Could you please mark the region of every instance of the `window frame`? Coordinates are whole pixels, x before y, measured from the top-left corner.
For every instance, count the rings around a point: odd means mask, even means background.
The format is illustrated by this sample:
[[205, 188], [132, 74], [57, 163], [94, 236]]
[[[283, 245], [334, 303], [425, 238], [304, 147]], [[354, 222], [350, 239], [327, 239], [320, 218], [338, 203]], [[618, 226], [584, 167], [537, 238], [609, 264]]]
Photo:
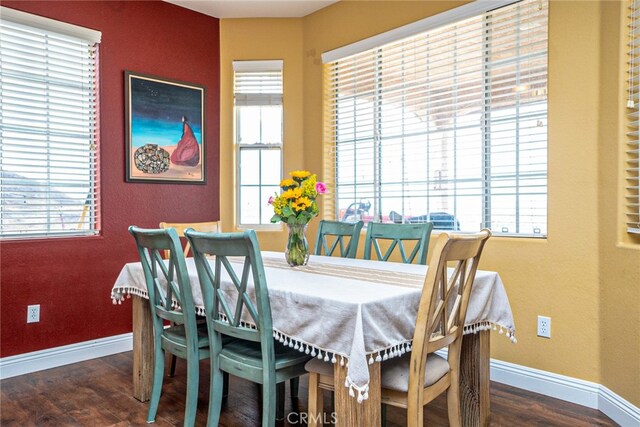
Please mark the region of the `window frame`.
[[[234, 138], [236, 165], [236, 223], [238, 229], [253, 229], [267, 231], [279, 231], [283, 228], [281, 224], [265, 223], [256, 223], [242, 222], [242, 188], [247, 187], [256, 187], [261, 195], [263, 187], [278, 187], [279, 181], [273, 184], [263, 184], [262, 179], [262, 169], [258, 171], [259, 179], [257, 184], [242, 184], [242, 151], [258, 151], [260, 169], [262, 165], [262, 152], [267, 151], [279, 151], [279, 158], [280, 176], [282, 176], [284, 151], [284, 105], [282, 91], [278, 94], [266, 95], [261, 94], [254, 97], [250, 95], [243, 95], [249, 102], [244, 105], [238, 105], [235, 86], [236, 74], [243, 71], [262, 72], [267, 73], [275, 71], [280, 71], [280, 85], [284, 85], [283, 60], [258, 60], [254, 61], [233, 61], [234, 73]], [[280, 143], [240, 143], [240, 134], [241, 126], [240, 109], [247, 106], [262, 107], [279, 105], [281, 110]], [[262, 218], [263, 209], [271, 209], [266, 200], [260, 200], [258, 218]]]
[[[41, 108], [44, 112], [40, 115], [47, 118], [64, 116], [66, 110], [55, 107], [60, 98], [51, 97], [51, 90], [71, 90], [60, 82], [72, 77], [72, 72], [61, 73], [55, 78], [52, 64], [72, 70], [77, 69], [90, 74], [84, 74], [90, 83], [81, 90], [72, 88], [78, 91], [77, 97], [86, 97], [72, 106], [87, 113], [81, 116], [87, 123], [88, 129], [81, 131], [77, 129], [62, 131], [52, 131], [48, 126], [43, 133], [36, 133], [36, 128], [19, 124], [16, 117], [20, 103], [8, 102], [7, 107], [2, 113], [7, 115], [9, 122], [0, 127], [0, 131], [19, 142], [7, 143], [6, 158], [8, 162], [5, 166], [1, 150], [0, 162], [8, 173], [28, 175], [22, 177], [7, 177], [0, 204], [0, 240], [7, 241], [61, 238], [83, 238], [101, 235], [100, 141], [100, 121], [99, 108], [100, 98], [99, 47], [102, 32], [0, 6], [1, 19], [8, 33], [13, 33], [16, 43], [32, 40], [35, 46], [21, 53], [7, 56], [8, 61], [31, 55], [43, 60], [41, 68], [33, 65], [38, 63], [31, 60], [30, 67], [35, 70], [33, 75], [42, 75], [35, 81], [47, 95], [38, 95], [47, 101], [35, 100], [31, 102], [34, 106], [24, 105], [23, 108]], [[5, 217], [6, 207], [11, 205], [12, 194], [28, 194], [34, 187], [43, 201], [54, 200], [41, 217], [38, 208], [43, 203], [29, 203], [25, 214], [32, 222], [19, 226], [11, 226], [11, 215]], [[6, 92], [17, 91], [25, 77], [10, 68], [2, 74], [8, 81], [0, 81], [0, 85], [6, 85]], [[20, 153], [43, 157], [38, 161], [39, 169], [27, 170], [32, 166], [28, 160], [21, 171], [17, 163], [11, 169], [11, 152], [14, 156]], [[57, 220], [56, 213], [64, 212], [78, 219], [66, 228], [64, 220]], [[71, 195], [78, 186], [88, 188], [86, 197], [76, 199]], [[87, 146], [73, 156], [64, 156], [62, 151], [77, 150], [84, 145], [81, 135], [86, 135]], [[34, 151], [19, 140], [44, 142]], [[80, 47], [89, 46], [89, 51], [75, 58], [70, 52], [80, 51]], [[65, 193], [66, 203], [57, 201], [58, 193]], [[69, 176], [83, 175], [77, 182]], [[24, 196], [29, 200], [38, 201], [36, 196]], [[63, 175], [68, 182], [57, 184]], [[59, 54], [73, 45], [75, 49]], [[45, 178], [35, 178], [34, 175], [45, 174]], [[60, 62], [69, 61], [73, 56], [76, 62]], [[55, 121], [54, 125], [60, 126], [61, 121]], [[50, 177], [52, 173], [58, 174], [55, 178]], [[6, 49], [12, 50], [10, 42]], [[23, 185], [30, 186], [22, 190]], [[14, 185], [17, 190], [11, 190]]]
[[[468, 18], [477, 17], [486, 22], [490, 14], [488, 10], [469, 12], [471, 5], [466, 5], [418, 23], [390, 31], [388, 35], [373, 36], [374, 41], [366, 40], [323, 54], [326, 76], [325, 94], [330, 103], [330, 111], [326, 126], [330, 137], [325, 141], [331, 151], [328, 160], [328, 167], [334, 175], [335, 200], [325, 204], [325, 212], [330, 212], [333, 217], [341, 220], [340, 215], [345, 206], [340, 206], [338, 182], [339, 178], [338, 169], [339, 132], [337, 128], [340, 121], [338, 103], [343, 100], [338, 97], [338, 84], [331, 85], [331, 78], [337, 79], [338, 72], [330, 69], [341, 60], [350, 58], [362, 53], [370, 54], [366, 84], [371, 86], [369, 110], [373, 111], [372, 162], [373, 177], [370, 183], [366, 179], [363, 185], [371, 187], [374, 216], [373, 221], [380, 221], [383, 215], [378, 206], [384, 198], [380, 173], [382, 141], [379, 131], [380, 111], [385, 103], [381, 100], [383, 93], [379, 80], [384, 73], [381, 62], [372, 58], [380, 58], [385, 47], [413, 36]], [[492, 28], [485, 26], [482, 47], [484, 81], [483, 86], [483, 107], [481, 112], [482, 154], [482, 192], [477, 196], [482, 198], [482, 228], [491, 224], [491, 188], [492, 172], [490, 168], [491, 131], [486, 129], [491, 125], [490, 65], [487, 61], [492, 41], [489, 37]], [[544, 226], [546, 230], [542, 233], [540, 227], [532, 227], [531, 231], [526, 233], [521, 230], [521, 219], [517, 209], [521, 205], [520, 194], [515, 195], [516, 204], [513, 208], [515, 231], [493, 230], [495, 235], [508, 237], [531, 238], [546, 238], [548, 233], [548, 129], [544, 131], [545, 139], [545, 146], [543, 151], [546, 155], [543, 171], [525, 175], [515, 172], [512, 180], [544, 180], [544, 192], [534, 197], [544, 196]], [[546, 91], [548, 68], [548, 46], [543, 50], [545, 61], [545, 83], [544, 98], [540, 112], [534, 114], [548, 123], [548, 97]], [[537, 107], [539, 102], [522, 104], [519, 100], [510, 107], [514, 109], [514, 114], [509, 116], [516, 127], [523, 119], [519, 110], [530, 105]], [[514, 163], [516, 167], [522, 161], [517, 154], [520, 147], [520, 140], [513, 144], [516, 155]], [[456, 203], [461, 195], [454, 191], [449, 197], [452, 203]], [[507, 60], [518, 64], [523, 58], [519, 55]], [[355, 111], [346, 121], [358, 119]], [[354, 150], [357, 150], [357, 137], [353, 136]], [[423, 183], [428, 186], [432, 178], [427, 178]], [[500, 7], [519, 2], [504, 2]], [[360, 197], [354, 192], [354, 203]], [[520, 133], [516, 131], [516, 138], [521, 138]], [[398, 197], [405, 199], [403, 182], [403, 195]], [[357, 189], [358, 183], [354, 181], [353, 186]], [[548, 34], [548, 19], [545, 24]], [[425, 149], [428, 157], [431, 150]], [[520, 185], [514, 184], [514, 188], [518, 189]], [[357, 100], [357, 92], [352, 97]], [[406, 160], [402, 160], [403, 168]], [[354, 168], [357, 161], [353, 160]], [[386, 43], [381, 45], [378, 41]]]

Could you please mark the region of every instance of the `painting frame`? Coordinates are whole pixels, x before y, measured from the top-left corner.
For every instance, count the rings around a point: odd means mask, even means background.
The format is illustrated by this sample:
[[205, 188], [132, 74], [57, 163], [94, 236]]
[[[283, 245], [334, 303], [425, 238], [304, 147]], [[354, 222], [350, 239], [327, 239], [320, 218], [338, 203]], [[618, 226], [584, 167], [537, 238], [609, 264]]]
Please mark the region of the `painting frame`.
[[206, 184], [206, 149], [205, 126], [206, 110], [205, 106], [206, 88], [201, 85], [125, 70], [125, 148], [126, 182], [186, 184]]

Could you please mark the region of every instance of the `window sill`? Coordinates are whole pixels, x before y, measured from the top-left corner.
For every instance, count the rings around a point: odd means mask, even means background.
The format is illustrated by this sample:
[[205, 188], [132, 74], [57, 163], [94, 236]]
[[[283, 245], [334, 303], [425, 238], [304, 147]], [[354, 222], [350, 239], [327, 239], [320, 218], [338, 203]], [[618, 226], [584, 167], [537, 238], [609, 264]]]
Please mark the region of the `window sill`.
[[280, 232], [284, 229], [281, 223], [275, 224], [239, 224], [236, 228], [241, 231], [252, 229], [258, 232]]

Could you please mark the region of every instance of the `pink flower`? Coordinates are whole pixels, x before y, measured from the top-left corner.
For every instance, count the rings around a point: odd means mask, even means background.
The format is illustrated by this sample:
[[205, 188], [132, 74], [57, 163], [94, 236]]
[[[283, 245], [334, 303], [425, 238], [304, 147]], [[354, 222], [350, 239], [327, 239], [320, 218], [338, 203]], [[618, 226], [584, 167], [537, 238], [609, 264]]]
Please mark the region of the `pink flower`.
[[317, 182], [315, 188], [317, 193], [320, 194], [324, 194], [328, 191], [324, 182]]
[[273, 196], [271, 196], [268, 200], [268, 205], [272, 205], [274, 201], [275, 200]]

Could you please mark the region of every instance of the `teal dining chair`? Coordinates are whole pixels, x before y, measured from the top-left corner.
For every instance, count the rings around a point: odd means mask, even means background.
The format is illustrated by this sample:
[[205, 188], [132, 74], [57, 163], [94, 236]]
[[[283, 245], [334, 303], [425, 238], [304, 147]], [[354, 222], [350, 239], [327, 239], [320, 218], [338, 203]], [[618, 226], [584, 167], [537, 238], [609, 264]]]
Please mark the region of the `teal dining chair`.
[[[311, 357], [280, 343], [273, 339], [272, 316], [264, 268], [255, 231], [251, 230], [233, 233], [204, 233], [188, 229], [184, 233], [191, 245], [202, 291], [211, 349], [211, 372], [208, 426], [218, 426], [222, 401], [221, 376], [225, 372], [262, 385], [262, 426], [275, 426], [277, 396], [284, 397], [284, 382], [305, 374], [304, 365]], [[228, 286], [223, 285], [222, 274], [232, 282]], [[227, 343], [221, 339], [226, 336], [233, 337], [235, 341]], [[210, 260], [209, 256], [215, 256], [215, 261]], [[283, 405], [280, 411], [283, 416]]]
[[314, 254], [321, 255], [331, 256], [338, 248], [340, 257], [347, 258], [355, 258], [357, 251], [360, 234], [363, 225], [363, 221], [359, 221], [355, 223], [350, 223], [337, 221], [321, 220], [318, 229]]
[[[142, 229], [132, 225], [129, 230], [135, 239], [143, 270], [151, 309], [153, 329], [154, 351], [153, 380], [147, 422], [154, 422], [157, 411], [162, 388], [165, 364], [165, 351], [187, 360], [187, 387], [184, 426], [194, 426], [197, 408], [199, 373], [199, 361], [210, 356], [208, 335], [206, 329], [206, 323], [199, 326], [196, 320], [196, 313], [185, 259], [176, 229]], [[169, 260], [163, 260], [164, 251], [169, 251]], [[171, 322], [168, 327], [164, 326], [165, 321]]]
[[[377, 260], [388, 261], [393, 252], [397, 247], [403, 263], [412, 263], [416, 260], [418, 264], [426, 265], [427, 255], [430, 237], [433, 227], [433, 223], [407, 224], [378, 223], [371, 222], [367, 224], [367, 231], [365, 239], [365, 243], [364, 258], [370, 260], [372, 256], [372, 248]], [[385, 241], [389, 244], [383, 255], [380, 245], [380, 241]], [[413, 249], [407, 250], [404, 244], [409, 244], [414, 243]]]

